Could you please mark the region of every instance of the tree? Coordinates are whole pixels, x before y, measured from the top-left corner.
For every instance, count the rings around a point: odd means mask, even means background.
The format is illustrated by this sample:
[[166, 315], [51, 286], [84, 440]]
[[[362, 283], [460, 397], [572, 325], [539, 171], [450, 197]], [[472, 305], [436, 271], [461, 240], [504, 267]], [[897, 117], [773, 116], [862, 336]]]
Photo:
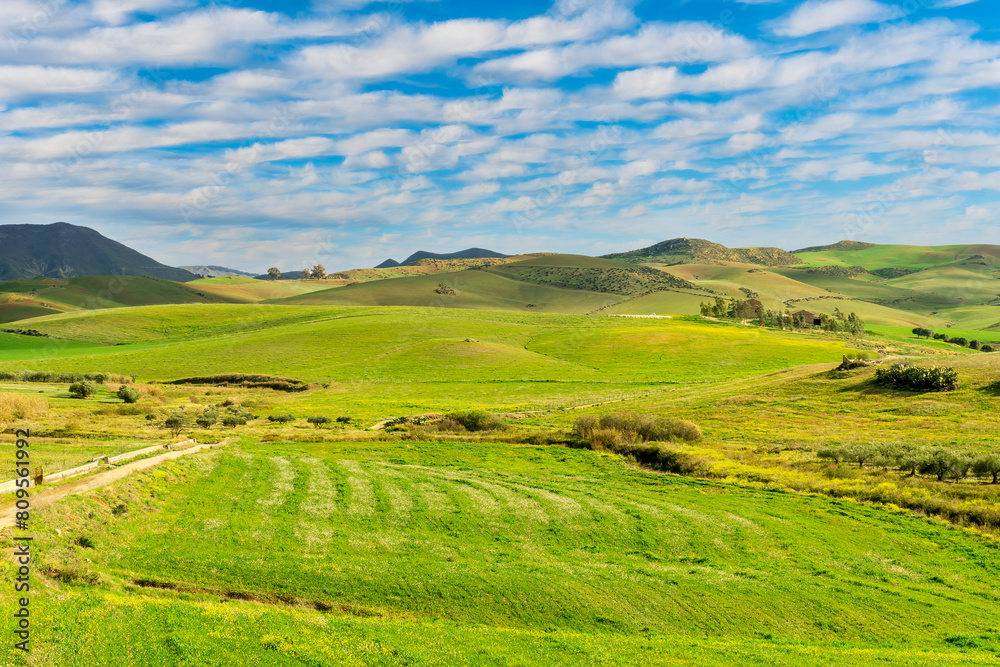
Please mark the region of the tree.
[[302, 270], [302, 278], [305, 279], [309, 279], [313, 276], [312, 275], [311, 269], [307, 268], [306, 268]]
[[977, 350], [981, 350], [982, 346], [981, 342], [975, 339], [969, 341], [968, 346], [970, 349]]
[[268, 269], [267, 273], [271, 280], [275, 280], [279, 279], [281, 275], [281, 271], [276, 267], [272, 267]]
[[995, 348], [991, 345], [985, 344], [980, 349], [980, 351], [985, 352], [994, 352]]
[[922, 474], [932, 474], [936, 476], [939, 481], [943, 481], [944, 477], [949, 474], [958, 462], [954, 454], [946, 450], [940, 448], [928, 452], [920, 463], [918, 470]]
[[716, 296], [715, 299], [715, 303], [712, 309], [712, 315], [718, 318], [722, 318], [726, 316], [727, 310], [725, 301], [722, 297]]
[[170, 430], [173, 435], [179, 434], [187, 424], [188, 421], [186, 416], [182, 413], [172, 413], [164, 422], [164, 426]]
[[911, 333], [919, 337], [929, 338], [933, 335], [932, 331], [926, 328], [920, 327], [912, 329]]
[[85, 381], [76, 382], [70, 385], [69, 390], [70, 395], [76, 398], [85, 398], [96, 395], [98, 389], [97, 384], [89, 380], [83, 380]]
[[853, 336], [857, 337], [864, 333], [864, 321], [856, 313], [852, 312], [848, 316], [848, 329]]
[[331, 422], [331, 418], [326, 416], [309, 416], [306, 421], [312, 424], [317, 428], [323, 424], [327, 424]]
[[311, 273], [313, 278], [320, 279], [326, 278], [327, 274], [325, 267], [321, 264], [316, 264], [312, 269]]
[[965, 347], [970, 343], [966, 338], [962, 337], [955, 337], [949, 339], [949, 343]]
[[992, 453], [978, 456], [973, 462], [972, 467], [972, 472], [978, 476], [992, 476], [992, 484], [997, 484], [1000, 473], [1000, 454]]
[[705, 302], [700, 302], [700, 312], [703, 317], [709, 317], [712, 313], [712, 306]]
[[140, 395], [136, 389], [127, 385], [122, 385], [117, 392], [117, 396], [124, 402], [129, 404], [133, 404], [138, 402]]

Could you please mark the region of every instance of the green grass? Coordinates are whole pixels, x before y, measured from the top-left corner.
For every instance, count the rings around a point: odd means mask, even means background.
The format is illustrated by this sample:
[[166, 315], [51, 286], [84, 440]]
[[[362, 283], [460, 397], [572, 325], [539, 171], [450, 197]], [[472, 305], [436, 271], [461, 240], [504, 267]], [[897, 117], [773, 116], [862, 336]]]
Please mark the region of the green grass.
[[[351, 664], [351, 659], [378, 664], [652, 663], [682, 658], [693, 664], [745, 664], [746, 660], [793, 664], [829, 664], [859, 656], [911, 664], [995, 661], [998, 551], [992, 542], [905, 514], [817, 497], [761, 492], [635, 470], [613, 456], [559, 448], [427, 443], [247, 444], [239, 451], [183, 460], [86, 497], [76, 497], [37, 512], [35, 536], [41, 567], [68, 580], [59, 592], [39, 590], [35, 640], [52, 665], [110, 664], [129, 654], [133, 664], [163, 664], [164, 660], [216, 665], [242, 653], [234, 664]], [[133, 581], [155, 582], [166, 591], [143, 593]], [[219, 603], [225, 597], [250, 597], [264, 604]], [[82, 548], [71, 543], [85, 534], [95, 548]]]
[[[30, 325], [53, 335], [93, 342], [130, 341], [146, 345], [104, 348], [99, 355], [36, 361], [33, 370], [94, 370], [98, 367], [147, 379], [165, 380], [197, 375], [240, 372], [291, 376], [306, 381], [535, 382], [598, 382], [610, 385], [661, 384], [721, 379], [777, 370], [792, 365], [837, 359], [846, 348], [842, 341], [719, 324], [658, 320], [654, 322], [614, 318], [453, 310], [389, 308], [323, 308], [231, 305], [227, 306], [162, 306], [55, 316], [30, 321]], [[633, 355], [620, 355], [622, 349], [634, 350]], [[15, 368], [15, 363], [0, 364], [0, 368]]]
[[878, 245], [878, 246], [856, 250], [831, 250], [801, 253], [795, 255], [811, 266], [827, 266], [834, 265], [847, 266], [858, 265], [870, 270], [895, 267], [925, 268], [963, 260], [975, 254], [980, 254], [995, 258], [998, 254], [998, 246], [970, 245], [926, 246], [892, 245]]
[[[623, 296], [523, 282], [482, 270], [465, 270], [460, 272], [389, 279], [356, 284], [273, 301], [282, 304], [319, 305], [411, 306], [443, 308], [503, 310], [529, 312], [584, 313], [621, 301]], [[435, 292], [442, 283], [456, 294], [443, 294]]]

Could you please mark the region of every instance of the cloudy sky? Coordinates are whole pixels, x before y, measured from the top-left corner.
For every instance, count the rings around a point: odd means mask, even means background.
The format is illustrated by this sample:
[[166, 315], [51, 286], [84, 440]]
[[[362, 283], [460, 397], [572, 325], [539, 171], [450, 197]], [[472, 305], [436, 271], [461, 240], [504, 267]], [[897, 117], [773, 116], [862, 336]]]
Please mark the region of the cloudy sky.
[[0, 5], [0, 224], [67, 222], [89, 226], [169, 264], [220, 264], [254, 272], [276, 264], [287, 271], [322, 261], [331, 270], [371, 265], [421, 249], [445, 253], [474, 245], [511, 253], [546, 250], [598, 254], [634, 248], [677, 236], [702, 237], [729, 245], [774, 245], [788, 249], [846, 239], [902, 243], [1000, 242], [1000, 95], [1000, 42], [996, 6], [989, 0], [648, 0], [644, 2], [601, 0], [370, 3], [365, 0], [91, 0], [1, 0]]

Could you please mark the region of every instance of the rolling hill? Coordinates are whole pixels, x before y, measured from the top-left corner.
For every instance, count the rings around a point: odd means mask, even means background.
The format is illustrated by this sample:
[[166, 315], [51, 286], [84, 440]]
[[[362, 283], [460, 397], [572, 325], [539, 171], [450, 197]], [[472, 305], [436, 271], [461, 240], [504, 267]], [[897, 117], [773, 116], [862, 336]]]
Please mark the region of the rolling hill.
[[185, 270], [166, 266], [122, 244], [107, 238], [92, 229], [61, 222], [48, 225], [0, 225], [0, 281], [39, 277], [64, 278], [117, 275], [141, 276], [182, 282], [195, 279], [197, 275]]
[[40, 278], [13, 280], [0, 284], [0, 322], [11, 322], [32, 317], [72, 311], [117, 308], [129, 306], [163, 304], [208, 303], [233, 303], [241, 300], [221, 292], [210, 293], [207, 289], [163, 279], [135, 276], [90, 276], [77, 278]]
[[772, 247], [750, 248], [728, 248], [722, 245], [701, 239], [677, 238], [658, 243], [648, 247], [626, 252], [609, 254], [601, 257], [639, 263], [662, 263], [666, 264], [734, 262], [766, 266], [778, 266], [802, 263], [800, 259], [786, 251]]

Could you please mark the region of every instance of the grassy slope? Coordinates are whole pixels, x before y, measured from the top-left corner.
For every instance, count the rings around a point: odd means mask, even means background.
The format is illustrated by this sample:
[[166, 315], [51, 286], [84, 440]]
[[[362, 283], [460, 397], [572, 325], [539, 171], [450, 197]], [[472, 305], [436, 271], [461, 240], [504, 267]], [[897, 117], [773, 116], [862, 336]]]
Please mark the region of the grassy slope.
[[[33, 319], [30, 325], [51, 334], [92, 342], [132, 341], [138, 343], [171, 342], [167, 345], [138, 350], [110, 348], [98, 356], [33, 362], [35, 369], [93, 370], [95, 366], [147, 378], [167, 379], [205, 373], [240, 372], [282, 374], [312, 381], [363, 379], [455, 382], [498, 381], [578, 381], [632, 384], [682, 382], [719, 379], [838, 358], [845, 346], [837, 341], [692, 322], [623, 320], [617, 318], [426, 309], [380, 308], [321, 308], [231, 305], [227, 306], [160, 306]], [[634, 351], [628, 356], [620, 355], [622, 348]], [[706, 371], [704, 360], [712, 360]]]
[[[37, 594], [35, 645], [48, 664], [230, 664], [668, 664], [843, 664], [878, 660], [899, 664], [988, 663], [997, 644], [994, 582], [1000, 571], [996, 547], [979, 538], [911, 516], [815, 497], [759, 492], [633, 470], [619, 459], [587, 451], [515, 446], [417, 443], [271, 444], [218, 454], [214, 462], [185, 460], [90, 496], [72, 498], [35, 514], [40, 565], [82, 580], [94, 572], [98, 586], [65, 585]], [[226, 596], [333, 608], [323, 615], [294, 607], [219, 603]], [[140, 578], [191, 593], [143, 592], [131, 585]], [[88, 550], [70, 544], [70, 536], [88, 535], [96, 547]]]
[[[466, 270], [460, 272], [438, 275], [417, 276], [369, 282], [273, 301], [282, 304], [309, 304], [414, 306], [568, 313], [588, 312], [622, 300], [620, 296], [583, 291], [522, 282], [481, 270]], [[454, 295], [434, 292], [442, 284], [455, 291]]]
[[936, 246], [879, 245], [879, 246], [857, 250], [839, 250], [798, 253], [797, 256], [810, 266], [828, 266], [832, 265], [849, 266], [858, 265], [870, 270], [895, 267], [925, 268], [953, 262], [963, 259], [975, 254], [982, 254], [988, 257], [998, 257], [999, 246], [968, 245]]

